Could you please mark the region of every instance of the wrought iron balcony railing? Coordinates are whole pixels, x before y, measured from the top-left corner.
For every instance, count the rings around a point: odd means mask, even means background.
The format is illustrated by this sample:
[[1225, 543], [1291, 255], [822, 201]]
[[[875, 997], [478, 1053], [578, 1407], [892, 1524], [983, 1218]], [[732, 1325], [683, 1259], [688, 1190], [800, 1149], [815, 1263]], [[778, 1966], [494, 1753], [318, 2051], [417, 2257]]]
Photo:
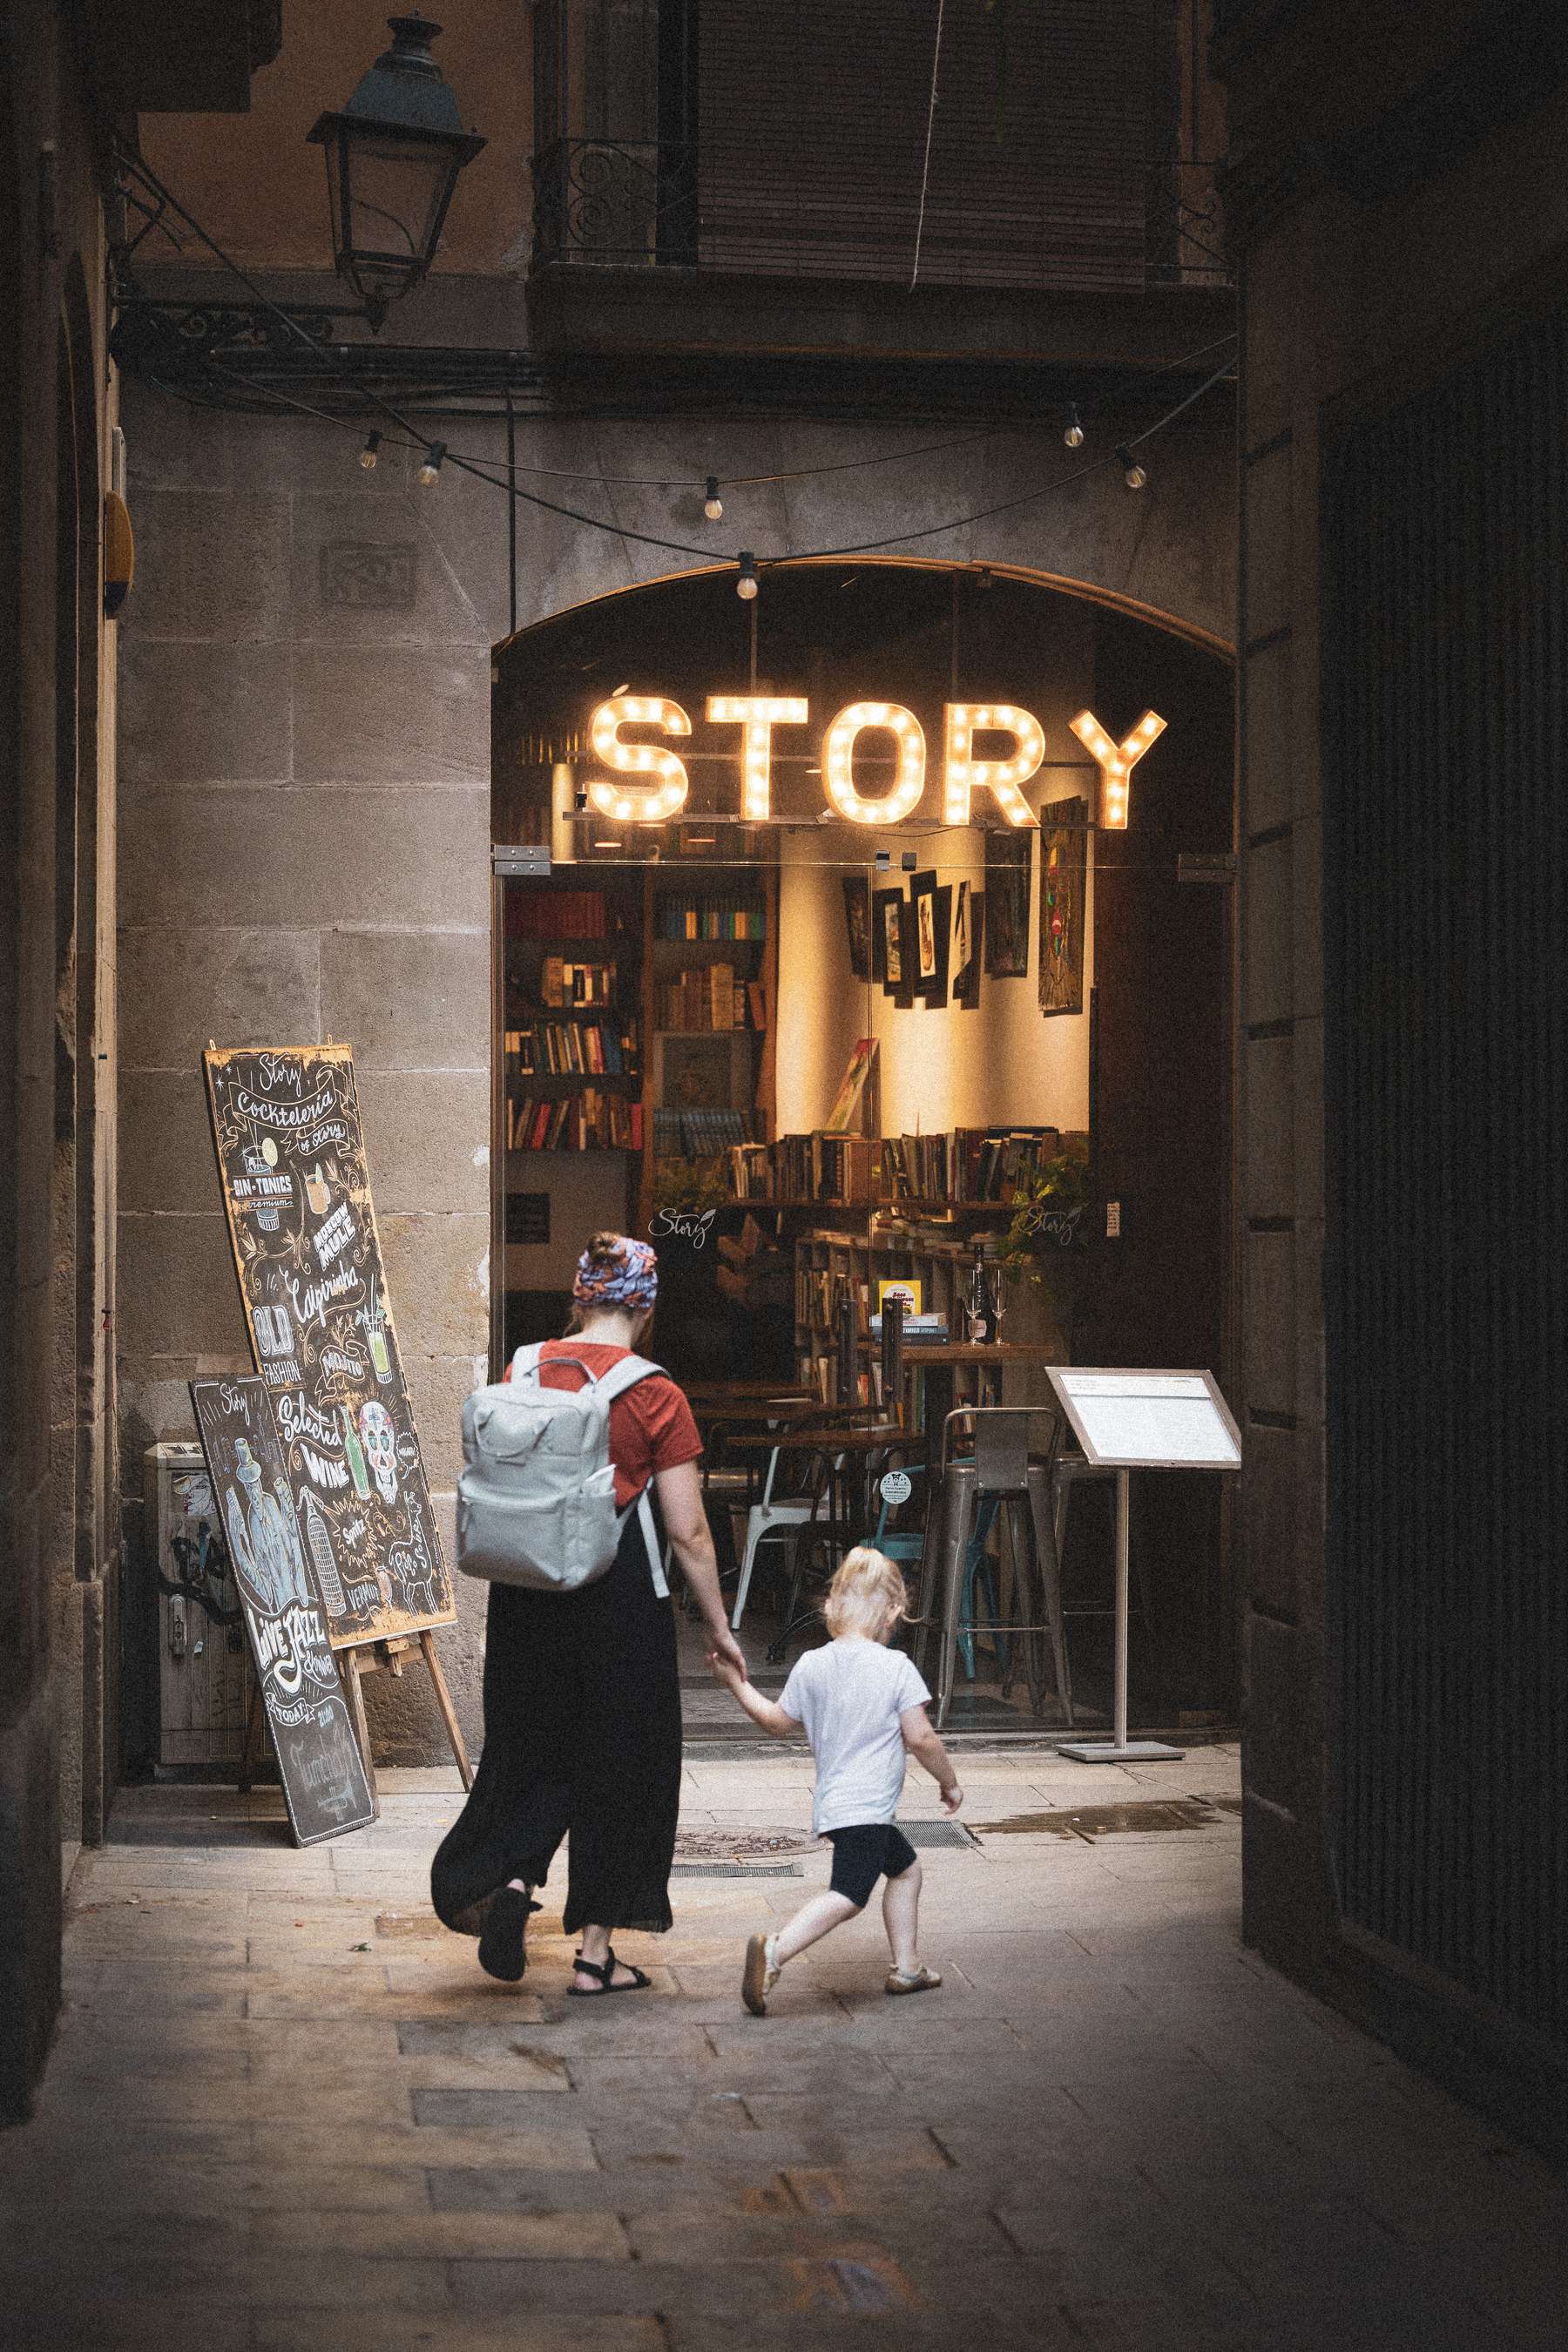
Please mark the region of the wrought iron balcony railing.
[[[918, 191], [890, 191], [850, 160], [843, 169], [768, 175], [739, 150], [573, 137], [557, 141], [533, 158], [533, 267], [564, 264], [676, 268], [736, 274], [908, 282], [919, 224]], [[1212, 163], [1181, 160], [1138, 163], [1118, 157], [1054, 178], [1035, 165], [1009, 170], [982, 155], [963, 189], [932, 191], [921, 229], [921, 279], [928, 286], [1080, 289], [1227, 285], [1230, 279]]]

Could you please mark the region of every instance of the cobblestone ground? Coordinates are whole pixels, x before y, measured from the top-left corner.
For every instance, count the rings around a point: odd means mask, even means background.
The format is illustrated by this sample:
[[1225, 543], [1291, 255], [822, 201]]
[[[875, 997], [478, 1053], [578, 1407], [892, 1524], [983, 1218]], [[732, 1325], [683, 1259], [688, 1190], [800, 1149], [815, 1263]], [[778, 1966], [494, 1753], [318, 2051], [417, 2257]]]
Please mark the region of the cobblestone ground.
[[[121, 1799], [113, 1846], [84, 1859], [73, 1879], [67, 2009], [37, 2120], [0, 2137], [0, 2341], [10, 2347], [159, 2347], [159, 2352], [731, 2352], [731, 2347], [1089, 2347], [1426, 2352], [1568, 2343], [1566, 2185], [1240, 1948], [1236, 1751], [1217, 1747], [1139, 1774], [1070, 1766], [1047, 1754], [962, 1759], [978, 1852], [927, 1851], [924, 1948], [947, 1986], [912, 2001], [884, 1998], [881, 1931], [868, 1916], [791, 1968], [764, 2021], [741, 2011], [737, 1978], [744, 1933], [790, 1911], [826, 1868], [813, 1850], [795, 1878], [679, 1877], [675, 1933], [624, 1946], [653, 1971], [657, 1991], [595, 2007], [565, 2000], [567, 1948], [547, 1901], [521, 1989], [493, 1986], [424, 1906], [426, 1860], [456, 1802], [438, 1777], [392, 1776], [375, 1830], [300, 1854], [282, 1842], [276, 1797], [151, 1790]], [[805, 1829], [809, 1770], [779, 1753], [688, 1769], [688, 1829]], [[984, 1835], [984, 1824], [1042, 1811], [1196, 1794], [1223, 1800], [1174, 1830]], [[911, 1781], [906, 1817], [935, 1818], [935, 1801]]]

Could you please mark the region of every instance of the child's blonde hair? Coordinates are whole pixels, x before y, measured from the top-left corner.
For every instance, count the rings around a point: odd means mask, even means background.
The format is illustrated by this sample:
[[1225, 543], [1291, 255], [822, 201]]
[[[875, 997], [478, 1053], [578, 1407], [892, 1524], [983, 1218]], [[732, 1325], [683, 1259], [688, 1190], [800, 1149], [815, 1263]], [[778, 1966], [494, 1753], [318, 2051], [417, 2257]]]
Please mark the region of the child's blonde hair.
[[900, 1570], [887, 1556], [871, 1547], [858, 1546], [849, 1551], [837, 1570], [823, 1610], [831, 1634], [858, 1633], [875, 1639], [908, 1611], [905, 1586]]

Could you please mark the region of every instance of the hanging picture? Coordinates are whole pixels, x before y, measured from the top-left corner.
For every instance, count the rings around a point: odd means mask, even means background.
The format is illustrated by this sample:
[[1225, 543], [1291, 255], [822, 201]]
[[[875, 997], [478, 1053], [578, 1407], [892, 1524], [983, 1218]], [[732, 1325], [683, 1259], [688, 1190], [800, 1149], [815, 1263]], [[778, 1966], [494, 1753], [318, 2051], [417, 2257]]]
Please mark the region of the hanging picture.
[[1038, 995], [1043, 1015], [1082, 1012], [1087, 881], [1088, 802], [1079, 796], [1049, 804], [1040, 811], [1041, 872]]
[[955, 885], [952, 938], [952, 1002], [966, 1009], [977, 1009], [980, 998], [985, 893], [974, 890], [967, 879]]
[[1007, 830], [985, 835], [986, 935], [984, 945], [985, 971], [993, 978], [1024, 977], [1027, 974], [1033, 847], [1032, 830]]
[[856, 980], [868, 981], [871, 976], [871, 900], [868, 878], [864, 875], [846, 876], [842, 882], [851, 972]]
[[914, 992], [929, 1008], [945, 1004], [947, 1000], [952, 897], [951, 886], [938, 886], [934, 870], [912, 877], [910, 903], [914, 938]]
[[916, 951], [910, 903], [900, 889], [893, 888], [873, 894], [873, 974], [897, 1006], [906, 1009], [914, 1003], [916, 982]]

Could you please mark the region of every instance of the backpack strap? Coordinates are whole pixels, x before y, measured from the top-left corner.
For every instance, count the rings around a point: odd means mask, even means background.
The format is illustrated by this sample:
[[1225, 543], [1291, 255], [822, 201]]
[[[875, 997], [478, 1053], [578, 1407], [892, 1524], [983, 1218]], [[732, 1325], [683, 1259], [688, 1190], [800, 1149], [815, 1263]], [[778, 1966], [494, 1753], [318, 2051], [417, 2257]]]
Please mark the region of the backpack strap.
[[630, 1353], [599, 1377], [596, 1385], [606, 1403], [613, 1402], [643, 1380], [655, 1375], [664, 1376], [664, 1367]]
[[636, 1506], [645, 1539], [656, 1597], [663, 1601], [669, 1597], [669, 1590], [663, 1568], [650, 1498], [651, 1480], [639, 1496]]

